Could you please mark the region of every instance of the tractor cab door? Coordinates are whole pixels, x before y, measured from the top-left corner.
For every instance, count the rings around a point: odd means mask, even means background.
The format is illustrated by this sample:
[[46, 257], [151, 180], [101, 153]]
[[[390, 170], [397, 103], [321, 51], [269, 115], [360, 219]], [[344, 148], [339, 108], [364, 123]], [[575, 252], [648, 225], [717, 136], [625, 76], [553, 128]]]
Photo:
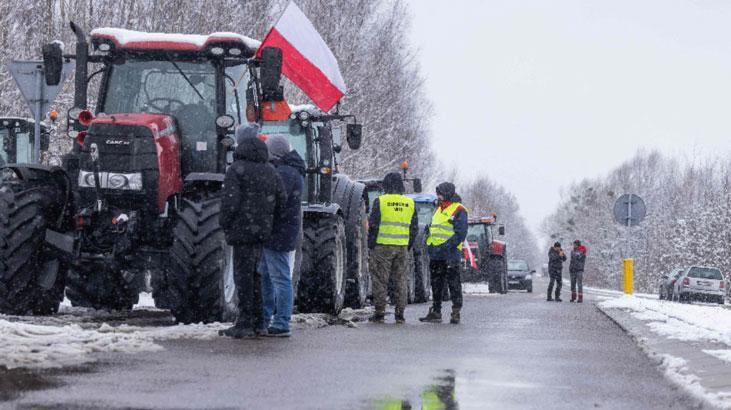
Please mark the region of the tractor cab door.
[[[20, 126], [0, 127], [0, 165], [7, 163], [32, 163], [33, 154], [34, 138], [32, 132], [32, 126], [24, 122]], [[45, 134], [41, 137], [47, 137]]]

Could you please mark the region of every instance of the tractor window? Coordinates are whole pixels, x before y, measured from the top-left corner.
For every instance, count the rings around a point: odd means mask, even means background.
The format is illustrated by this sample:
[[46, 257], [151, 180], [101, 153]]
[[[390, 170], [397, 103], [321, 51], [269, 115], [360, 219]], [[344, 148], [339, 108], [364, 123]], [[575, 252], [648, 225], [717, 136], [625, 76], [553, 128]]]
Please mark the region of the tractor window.
[[232, 116], [236, 121], [237, 125], [247, 122], [245, 117], [246, 97], [246, 90], [249, 79], [248, 67], [245, 63], [240, 65], [226, 68], [226, 110], [227, 114]]
[[[293, 149], [297, 151], [304, 160], [307, 160], [307, 148], [305, 132], [300, 126], [293, 122], [287, 121], [281, 121], [277, 122], [265, 122], [262, 127], [261, 133], [266, 135], [281, 134], [287, 137]], [[308, 166], [314, 166], [314, 164], [308, 164]]]
[[488, 225], [477, 223], [475, 224], [470, 224], [468, 228], [468, 235], [467, 233], [468, 238], [472, 237], [476, 237], [480, 243], [488, 243], [492, 242], [492, 232]]
[[15, 163], [32, 163], [33, 147], [33, 135], [27, 131], [25, 132], [20, 131], [20, 129], [16, 129], [15, 138], [16, 144], [16, 156]]
[[430, 224], [434, 213], [435, 207], [433, 204], [429, 203], [416, 202], [416, 208], [418, 215], [418, 220], [420, 225], [425, 225]]

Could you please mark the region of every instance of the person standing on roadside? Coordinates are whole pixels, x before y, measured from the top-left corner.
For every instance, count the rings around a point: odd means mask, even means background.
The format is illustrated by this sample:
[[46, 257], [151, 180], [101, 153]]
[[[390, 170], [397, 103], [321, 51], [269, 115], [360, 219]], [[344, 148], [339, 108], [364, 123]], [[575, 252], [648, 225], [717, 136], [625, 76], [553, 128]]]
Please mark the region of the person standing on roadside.
[[442, 323], [441, 308], [445, 285], [449, 287], [452, 304], [452, 311], [450, 323], [459, 325], [461, 310], [463, 303], [460, 273], [460, 265], [462, 258], [462, 247], [467, 235], [468, 225], [468, 214], [464, 206], [459, 201], [454, 184], [445, 181], [437, 186], [436, 191], [438, 204], [429, 227], [427, 238], [428, 251], [430, 258], [430, 268], [433, 304], [426, 316], [418, 319], [423, 322]]
[[368, 246], [370, 250], [370, 264], [373, 281], [373, 299], [375, 307], [375, 314], [368, 319], [379, 324], [384, 322], [388, 293], [389, 281], [392, 277], [396, 285], [395, 294], [395, 323], [400, 324], [405, 323], [404, 313], [407, 302], [408, 287], [406, 274], [409, 267], [409, 255], [415, 239], [418, 234], [418, 216], [415, 210], [414, 200], [403, 195], [405, 190], [402, 178], [399, 173], [394, 172], [386, 175], [383, 181], [384, 194], [374, 200], [369, 220], [369, 227]]
[[289, 324], [293, 308], [293, 295], [292, 276], [296, 249], [299, 243], [302, 223], [301, 201], [304, 184], [305, 164], [300, 155], [293, 150], [286, 136], [275, 134], [270, 136], [265, 140], [269, 151], [269, 160], [274, 165], [282, 180], [287, 199], [280, 211], [274, 215], [271, 240], [264, 246], [259, 267], [262, 277], [262, 289], [264, 325], [268, 327], [265, 335], [271, 337], [287, 337], [291, 335]]
[[264, 330], [262, 309], [261, 282], [257, 267], [260, 260], [263, 246], [271, 240], [274, 216], [281, 213], [286, 200], [286, 196], [282, 179], [272, 165], [268, 163], [269, 156], [266, 144], [257, 137], [259, 129], [257, 124], [238, 127], [237, 132], [238, 145], [234, 154], [234, 161], [227, 171], [224, 179], [223, 194], [221, 205], [220, 224], [225, 234], [227, 243], [233, 248], [233, 260], [234, 278], [239, 298], [239, 315], [233, 327], [220, 331], [219, 335], [237, 338], [251, 338]]
[[560, 294], [562, 286], [562, 278], [563, 262], [565, 262], [567, 258], [564, 252], [561, 248], [561, 244], [556, 241], [550, 249], [548, 254], [549, 258], [549, 273], [550, 279], [547, 294], [547, 301], [553, 301], [552, 294], [554, 283], [556, 287], [555, 292], [555, 302], [563, 302], [560, 298]]
[[[575, 240], [573, 244], [569, 268], [571, 284], [571, 290], [572, 294], [570, 302], [574, 302], [583, 303], [583, 276], [587, 250], [580, 240]], [[578, 295], [577, 292], [577, 285], [578, 287]]]

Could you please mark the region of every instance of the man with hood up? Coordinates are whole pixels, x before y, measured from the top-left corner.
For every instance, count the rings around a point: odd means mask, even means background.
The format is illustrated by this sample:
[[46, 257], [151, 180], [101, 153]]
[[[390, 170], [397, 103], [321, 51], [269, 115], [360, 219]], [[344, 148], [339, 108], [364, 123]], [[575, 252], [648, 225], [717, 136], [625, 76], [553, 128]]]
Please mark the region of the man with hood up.
[[268, 327], [266, 335], [270, 337], [287, 337], [291, 335], [289, 324], [293, 308], [293, 295], [292, 276], [296, 249], [299, 243], [302, 224], [302, 216], [301, 203], [304, 186], [305, 164], [298, 152], [293, 150], [286, 136], [279, 134], [272, 134], [265, 140], [269, 151], [269, 160], [275, 167], [283, 182], [287, 200], [280, 212], [274, 214], [272, 237], [264, 247], [259, 269], [262, 275], [262, 287], [264, 322]]
[[452, 304], [452, 311], [450, 323], [457, 324], [461, 321], [460, 314], [463, 300], [462, 295], [460, 272], [460, 265], [462, 258], [462, 247], [467, 235], [468, 225], [468, 217], [467, 210], [460, 202], [454, 184], [447, 181], [438, 185], [436, 189], [438, 204], [429, 227], [427, 238], [428, 251], [430, 258], [430, 265], [433, 305], [426, 316], [418, 319], [423, 322], [442, 323], [441, 305], [445, 286], [449, 287]]
[[399, 324], [405, 323], [404, 313], [407, 301], [407, 279], [408, 255], [418, 234], [418, 216], [415, 210], [414, 200], [403, 195], [405, 191], [403, 181], [399, 173], [393, 172], [386, 175], [383, 181], [384, 194], [374, 200], [369, 220], [369, 231], [368, 244], [370, 251], [370, 263], [373, 282], [373, 298], [376, 312], [368, 320], [378, 323], [384, 323], [389, 281], [392, 276], [396, 285], [395, 294], [395, 321]]
[[261, 256], [263, 246], [271, 240], [274, 220], [274, 215], [280, 214], [287, 200], [282, 180], [274, 167], [268, 162], [269, 156], [266, 144], [257, 137], [259, 129], [257, 124], [241, 126], [237, 131], [238, 145], [234, 154], [234, 161], [225, 174], [220, 219], [220, 224], [225, 234], [227, 243], [233, 248], [234, 277], [239, 298], [239, 317], [231, 328], [220, 331], [218, 334], [236, 338], [251, 338], [264, 329], [262, 307], [261, 282], [257, 269]]

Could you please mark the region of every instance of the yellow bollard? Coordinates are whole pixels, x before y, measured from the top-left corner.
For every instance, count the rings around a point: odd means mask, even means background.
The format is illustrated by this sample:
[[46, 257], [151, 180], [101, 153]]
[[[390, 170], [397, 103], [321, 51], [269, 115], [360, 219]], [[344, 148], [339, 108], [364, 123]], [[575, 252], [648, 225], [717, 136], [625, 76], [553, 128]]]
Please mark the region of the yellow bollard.
[[633, 258], [625, 258], [624, 261], [624, 293], [629, 295], [633, 294]]

